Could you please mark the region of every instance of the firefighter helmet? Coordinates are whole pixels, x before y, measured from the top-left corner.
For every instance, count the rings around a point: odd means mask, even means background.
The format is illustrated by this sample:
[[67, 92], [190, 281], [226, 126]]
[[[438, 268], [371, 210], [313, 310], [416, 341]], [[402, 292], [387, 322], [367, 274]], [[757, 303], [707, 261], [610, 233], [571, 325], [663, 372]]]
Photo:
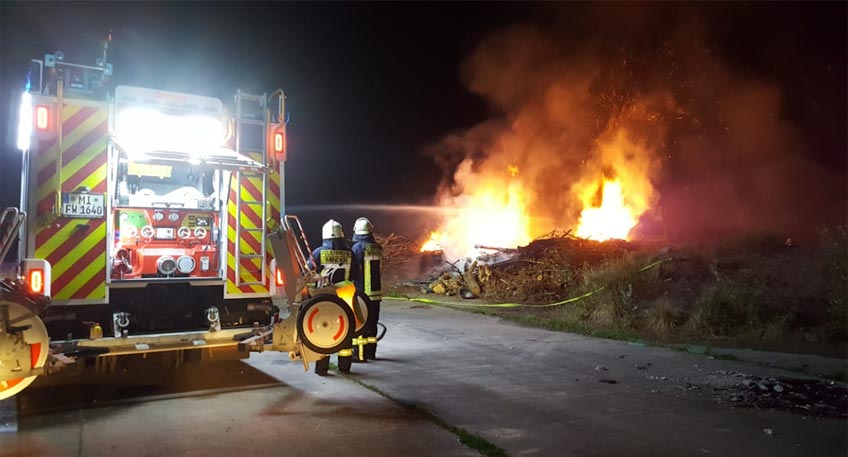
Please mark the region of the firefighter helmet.
[[342, 225], [338, 222], [330, 218], [324, 225], [322, 229], [322, 238], [325, 239], [339, 238], [343, 238]]
[[366, 235], [372, 233], [374, 227], [370, 220], [364, 217], [360, 217], [355, 221], [354, 228], [354, 233], [357, 235]]

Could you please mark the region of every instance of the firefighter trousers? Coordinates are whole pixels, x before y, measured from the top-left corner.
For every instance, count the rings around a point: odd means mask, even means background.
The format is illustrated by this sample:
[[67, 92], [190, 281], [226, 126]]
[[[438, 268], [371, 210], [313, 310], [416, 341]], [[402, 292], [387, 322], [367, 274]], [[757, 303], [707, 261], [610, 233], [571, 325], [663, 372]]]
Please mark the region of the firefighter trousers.
[[[371, 306], [369, 308], [368, 320], [364, 334], [367, 337], [376, 337], [378, 332], [377, 324], [379, 319], [381, 304], [381, 300], [372, 300], [374, 301], [369, 301]], [[376, 358], [376, 354], [377, 344], [375, 343], [365, 345], [365, 356], [367, 360], [372, 360]]]

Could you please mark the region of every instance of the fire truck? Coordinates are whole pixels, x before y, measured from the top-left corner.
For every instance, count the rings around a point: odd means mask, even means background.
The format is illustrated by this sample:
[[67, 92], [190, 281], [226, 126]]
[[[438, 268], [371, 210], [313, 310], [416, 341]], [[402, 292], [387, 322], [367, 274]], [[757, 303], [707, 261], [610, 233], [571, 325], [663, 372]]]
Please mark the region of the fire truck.
[[4, 210], [0, 219], [0, 263], [18, 237], [20, 265], [11, 279], [0, 280], [0, 400], [20, 392], [39, 375], [54, 373], [83, 359], [98, 358], [113, 365], [119, 356], [167, 352], [175, 360], [214, 358], [224, 353], [245, 357], [252, 351], [276, 350], [307, 363], [366, 342], [359, 334], [367, 319], [367, 298], [349, 283], [325, 285], [308, 264], [310, 246], [296, 216], [285, 215], [284, 177], [286, 157], [285, 97], [282, 90], [258, 95], [236, 91], [230, 110], [214, 97], [131, 86], [111, 87], [112, 65], [105, 60], [110, 40], [104, 40], [102, 57], [93, 66], [66, 62], [60, 51], [32, 61], [20, 103], [17, 145], [22, 155], [21, 206]]

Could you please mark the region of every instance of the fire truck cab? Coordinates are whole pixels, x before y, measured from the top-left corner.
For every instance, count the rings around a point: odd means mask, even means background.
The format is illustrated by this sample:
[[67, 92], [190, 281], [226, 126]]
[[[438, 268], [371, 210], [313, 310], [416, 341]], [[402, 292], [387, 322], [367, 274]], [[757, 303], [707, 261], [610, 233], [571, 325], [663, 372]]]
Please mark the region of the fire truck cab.
[[112, 65], [106, 62], [106, 40], [102, 59], [92, 66], [67, 63], [60, 52], [32, 61], [19, 112], [18, 147], [22, 154], [21, 208], [4, 212], [0, 234], [0, 255], [18, 233], [20, 266], [17, 277], [0, 283], [0, 400], [19, 392], [38, 375], [74, 361], [76, 357], [105, 357], [166, 351], [203, 355], [218, 348], [239, 349], [245, 354], [268, 346], [307, 363], [350, 346], [367, 317], [366, 299], [346, 284], [320, 289], [310, 288], [309, 245], [296, 217], [284, 216], [284, 177], [286, 154], [285, 96], [281, 89], [268, 94], [235, 93], [230, 116], [218, 98], [141, 87], [119, 86], [111, 90]]

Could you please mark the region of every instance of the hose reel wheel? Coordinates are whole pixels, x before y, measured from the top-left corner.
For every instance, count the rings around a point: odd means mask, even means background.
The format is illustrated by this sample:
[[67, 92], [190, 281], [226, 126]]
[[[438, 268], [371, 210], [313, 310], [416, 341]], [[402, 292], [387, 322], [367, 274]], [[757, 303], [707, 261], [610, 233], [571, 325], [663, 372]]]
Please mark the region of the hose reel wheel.
[[[15, 335], [10, 333], [0, 334], [0, 374], [5, 375], [19, 366], [28, 363], [31, 370], [43, 367], [47, 360], [49, 348], [49, 339], [46, 327], [41, 319], [21, 304], [0, 298], [0, 305], [8, 305], [9, 320], [14, 322], [13, 327], [26, 328], [22, 333], [25, 344], [21, 344]], [[22, 391], [36, 379], [36, 375], [0, 380], [0, 400], [10, 397]], [[25, 316], [27, 316], [19, 321], [13, 321]]]
[[327, 294], [322, 294], [311, 298], [301, 305], [297, 318], [297, 326], [299, 339], [308, 349], [320, 354], [333, 354], [342, 349], [350, 347], [355, 325], [355, 320], [351, 308], [339, 297]]

